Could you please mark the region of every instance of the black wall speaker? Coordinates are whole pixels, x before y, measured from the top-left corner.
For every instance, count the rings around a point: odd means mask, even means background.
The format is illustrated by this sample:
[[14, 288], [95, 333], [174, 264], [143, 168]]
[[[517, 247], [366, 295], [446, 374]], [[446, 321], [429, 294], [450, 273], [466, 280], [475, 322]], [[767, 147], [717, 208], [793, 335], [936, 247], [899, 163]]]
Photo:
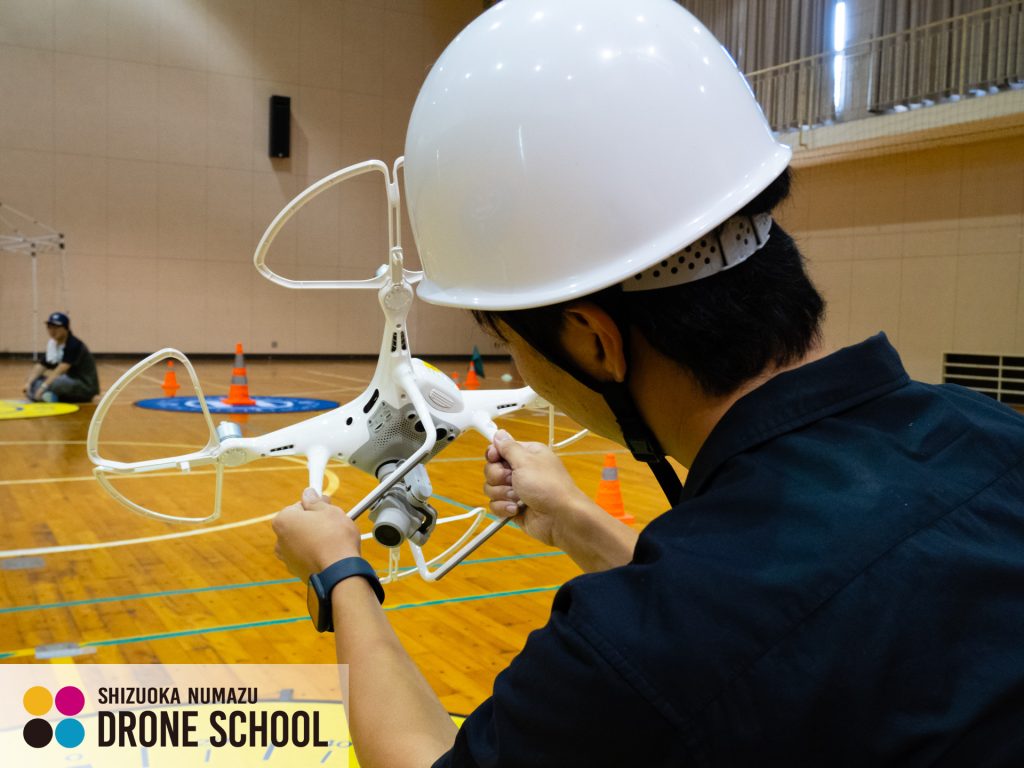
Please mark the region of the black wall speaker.
[[269, 156], [273, 158], [286, 158], [290, 156], [290, 97], [277, 95], [271, 95], [270, 100], [269, 137]]

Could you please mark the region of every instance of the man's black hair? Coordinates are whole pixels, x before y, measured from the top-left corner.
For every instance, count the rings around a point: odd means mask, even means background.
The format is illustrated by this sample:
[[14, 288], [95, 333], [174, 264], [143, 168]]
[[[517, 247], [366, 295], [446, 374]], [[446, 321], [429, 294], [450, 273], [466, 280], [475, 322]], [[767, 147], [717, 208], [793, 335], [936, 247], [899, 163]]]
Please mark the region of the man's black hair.
[[[647, 291], [623, 292], [618, 284], [573, 301], [526, 310], [472, 311], [478, 323], [501, 337], [501, 321], [549, 358], [562, 359], [557, 342], [565, 321], [564, 311], [576, 301], [590, 300], [609, 313], [624, 333], [633, 326], [652, 346], [690, 372], [709, 396], [725, 396], [771, 367], [783, 367], [800, 360], [819, 340], [824, 301], [806, 275], [804, 260], [792, 238], [774, 221], [767, 244], [743, 263], [707, 278], [676, 286]], [[739, 213], [745, 216], [771, 212], [788, 196], [792, 181], [788, 168]]]

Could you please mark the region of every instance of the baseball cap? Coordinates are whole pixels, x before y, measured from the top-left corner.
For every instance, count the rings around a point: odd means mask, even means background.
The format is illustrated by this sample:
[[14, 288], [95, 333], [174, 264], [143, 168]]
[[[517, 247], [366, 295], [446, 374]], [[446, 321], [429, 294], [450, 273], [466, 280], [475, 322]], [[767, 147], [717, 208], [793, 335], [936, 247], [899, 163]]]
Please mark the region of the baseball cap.
[[63, 327], [67, 328], [70, 324], [70, 320], [66, 314], [59, 312], [54, 312], [46, 319], [46, 325]]

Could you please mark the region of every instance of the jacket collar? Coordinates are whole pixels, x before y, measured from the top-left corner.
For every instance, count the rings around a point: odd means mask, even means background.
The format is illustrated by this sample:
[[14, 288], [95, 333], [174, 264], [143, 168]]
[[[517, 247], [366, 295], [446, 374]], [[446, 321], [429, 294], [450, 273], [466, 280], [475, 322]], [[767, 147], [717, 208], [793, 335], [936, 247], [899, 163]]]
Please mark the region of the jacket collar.
[[730, 458], [776, 437], [881, 396], [907, 384], [910, 380], [897, 353], [884, 334], [880, 333], [856, 345], [842, 349], [821, 359], [776, 376], [735, 402], [715, 426], [697, 454], [687, 476], [681, 500], [693, 498], [703, 491], [717, 469]]

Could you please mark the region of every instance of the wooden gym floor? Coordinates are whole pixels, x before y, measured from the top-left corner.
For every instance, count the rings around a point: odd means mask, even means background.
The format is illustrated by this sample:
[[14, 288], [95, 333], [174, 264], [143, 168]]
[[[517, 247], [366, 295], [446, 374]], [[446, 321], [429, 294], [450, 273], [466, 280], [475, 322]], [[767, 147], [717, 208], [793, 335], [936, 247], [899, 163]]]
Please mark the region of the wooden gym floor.
[[[0, 422], [0, 663], [33, 663], [37, 648], [67, 642], [96, 652], [74, 658], [85, 663], [334, 663], [332, 639], [313, 630], [306, 615], [304, 586], [290, 576], [273, 554], [274, 538], [266, 516], [297, 500], [306, 482], [303, 462], [269, 458], [226, 473], [222, 519], [203, 525], [173, 525], [139, 516], [111, 499], [93, 478], [84, 445], [94, 406], [88, 404], [72, 415]], [[494, 677], [522, 647], [529, 632], [545, 623], [555, 588], [579, 573], [570, 559], [508, 526], [439, 583], [427, 584], [414, 575], [388, 587], [387, 607], [393, 627], [450, 712], [468, 712], [489, 695]], [[107, 459], [136, 460], [188, 452], [206, 443], [201, 416], [141, 410], [132, 401], [161, 395], [161, 369], [154, 369], [128, 389], [108, 415], [101, 446]], [[364, 389], [374, 366], [369, 362], [248, 360], [249, 389], [256, 395], [320, 397], [346, 403]], [[566, 450], [563, 459], [580, 487], [592, 496], [597, 489], [604, 453], [616, 451], [626, 510], [636, 517], [638, 528], [664, 510], [664, 500], [649, 473], [617, 445], [590, 435]], [[429, 463], [437, 510], [443, 517], [482, 504], [483, 438], [469, 433]], [[137, 502], [173, 514], [206, 515], [212, 507], [211, 475], [198, 471], [187, 477], [153, 476], [120, 480], [117, 488]], [[372, 479], [345, 465], [330, 465], [329, 488], [338, 504], [348, 507], [373, 487]], [[522, 411], [498, 422], [519, 439], [547, 441], [547, 413]], [[206, 394], [225, 394], [233, 360], [226, 354], [223, 360], [201, 361], [195, 366]], [[0, 360], [0, 399], [19, 399], [29, 362]], [[250, 415], [242, 426], [244, 434], [260, 434], [303, 419], [310, 414]], [[428, 547], [428, 556], [458, 537], [464, 524], [439, 525]], [[108, 387], [134, 360], [99, 361], [101, 383]], [[371, 540], [363, 545], [363, 554], [380, 569], [386, 568], [387, 551]], [[488, 364], [485, 386], [503, 386], [498, 379], [508, 364]], [[565, 439], [578, 428], [561, 415], [556, 420], [556, 439]], [[11, 569], [20, 550], [41, 550], [23, 553], [31, 567]], [[465, 371], [466, 363], [434, 362], [443, 370]], [[401, 565], [412, 564], [407, 548]]]

